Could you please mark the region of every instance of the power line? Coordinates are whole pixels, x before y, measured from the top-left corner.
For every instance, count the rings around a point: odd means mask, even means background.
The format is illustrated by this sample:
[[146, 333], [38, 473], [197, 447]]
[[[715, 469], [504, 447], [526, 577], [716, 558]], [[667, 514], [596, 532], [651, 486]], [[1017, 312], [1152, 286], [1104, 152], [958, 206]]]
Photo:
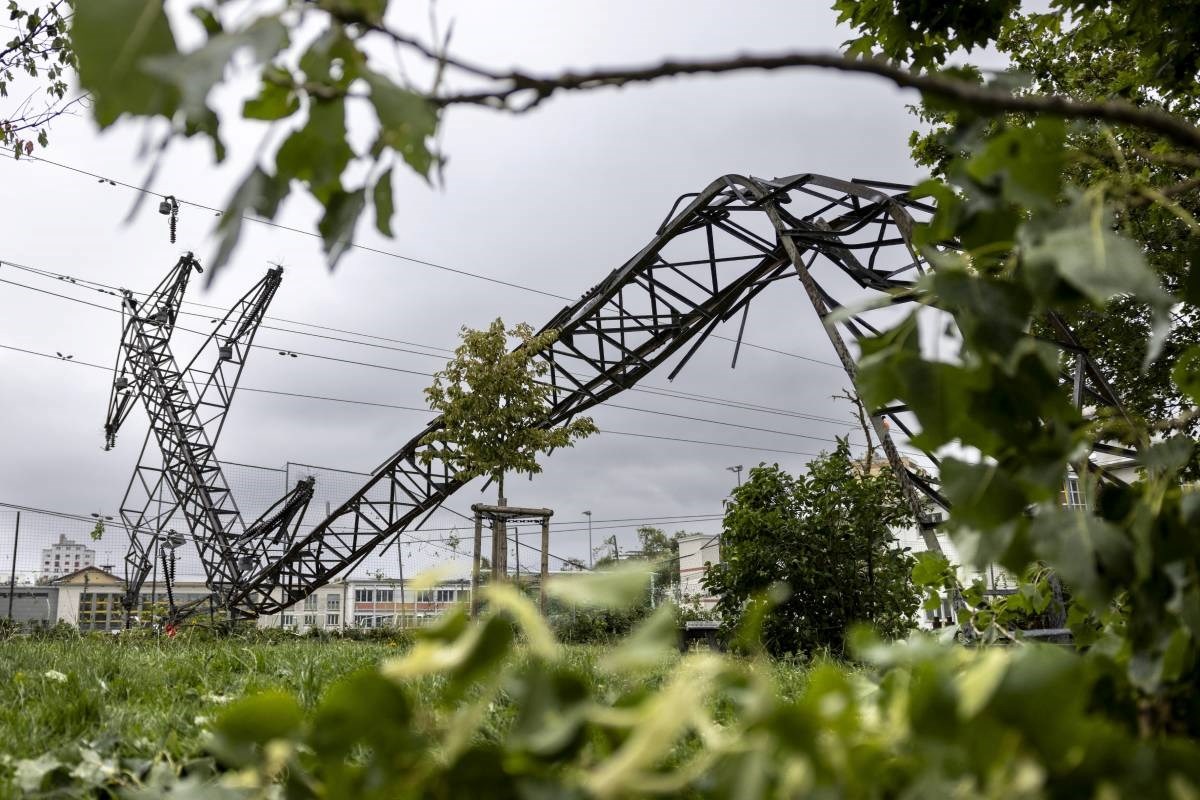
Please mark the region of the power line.
[[[714, 521], [724, 518], [716, 515], [685, 515], [668, 517], [625, 518], [610, 520], [603, 520], [599, 522], [621, 522], [634, 521], [639, 524], [601, 525], [589, 527], [561, 528], [550, 531], [554, 533], [580, 533], [597, 530], [617, 530], [640, 527], [644, 527], [646, 523], [667, 520], [682, 520], [674, 524], [684, 524]], [[398, 531], [394, 537], [397, 541], [400, 536], [410, 537], [406, 544], [429, 545], [452, 553], [456, 556], [465, 556], [455, 548], [442, 543], [462, 541], [462, 537], [424, 538], [417, 536], [417, 532], [454, 532], [459, 530], [458, 525], [447, 528], [420, 528]], [[96, 520], [90, 516], [0, 501], [0, 507], [31, 513], [35, 513], [94, 524]], [[514, 545], [541, 553], [541, 548], [521, 541], [514, 536]], [[575, 560], [547, 551], [547, 555], [564, 564]], [[193, 533], [178, 534], [183, 538], [194, 542], [198, 539]], [[443, 506], [442, 508], [466, 519], [472, 519], [453, 509]], [[583, 521], [550, 523], [556, 525], [579, 524]]]
[[[845, 420], [735, 400], [645, 384], [637, 387], [631, 387], [631, 391], [756, 412], [841, 425], [847, 424]], [[102, 283], [29, 266], [6, 260], [0, 260], [0, 266], [5, 265], [44, 277], [66, 282], [105, 294], [119, 297], [123, 289]], [[261, 328], [295, 334], [432, 357], [445, 358], [440, 355], [326, 336], [303, 331], [294, 331], [263, 325]], [[99, 308], [107, 308], [86, 301], [11, 281], [4, 281], [9, 284]], [[452, 354], [450, 349], [430, 345], [380, 337], [372, 337], [429, 349], [439, 349]], [[314, 327], [361, 336], [373, 335], [320, 326]], [[225, 312], [220, 307], [188, 301], [182, 302]], [[185, 315], [203, 318], [211, 318], [212, 314], [198, 314], [193, 312], [181, 311]], [[278, 320], [299, 325], [313, 325], [305, 322], [291, 320]], [[182, 331], [204, 335], [201, 331], [178, 327]], [[257, 345], [269, 349], [280, 349], [269, 346]], [[138, 292], [141, 296], [149, 296], [145, 293]], [[431, 373], [419, 373], [429, 377]]]
[[[616, 430], [605, 428], [598, 431], [601, 433], [721, 447], [740, 449], [751, 451], [813, 457], [819, 457], [819, 453], [770, 448], [734, 443], [715, 442]], [[371, 405], [430, 413], [428, 409], [424, 409], [340, 398], [330, 398], [313, 395], [307, 395], [246, 387], [241, 390], [261, 393], [303, 397], [308, 399]], [[55, 355], [13, 346], [0, 344], [0, 349], [8, 350], [55, 360], [63, 363], [74, 364], [109, 371], [109, 367], [78, 360], [65, 361]], [[650, 411], [646, 410], [650, 413], [667, 413]], [[736, 423], [724, 423], [732, 426]]]
[[[618, 404], [608, 403], [609, 407], [683, 419], [687, 420], [808, 439], [831, 442], [836, 440], [825, 437], [758, 427], [673, 413]], [[301, 351], [286, 350], [287, 353], [333, 362], [429, 377], [433, 377], [433, 373], [407, 369], [393, 366]], [[119, 314], [120, 310], [67, 295], [0, 278], [0, 282], [58, 298]], [[176, 325], [175, 330], [206, 337], [207, 333]], [[278, 347], [254, 342], [251, 347], [282, 352]], [[342, 399], [323, 398], [307, 395], [311, 399], [328, 399], [338, 402], [356, 402]], [[825, 418], [829, 421], [844, 425], [846, 422]], [[361, 401], [369, 405], [390, 405]], [[297, 393], [287, 393], [293, 396], [304, 396]], [[254, 390], [262, 392], [267, 390]]]
[[[351, 242], [348, 247], [405, 261], [411, 263], [568, 302], [575, 302], [576, 298], [456, 268], [382, 249]], [[23, 160], [43, 163], [154, 197], [162, 197], [161, 193], [145, 187], [111, 179], [96, 173], [39, 156], [23, 156], [19, 159], [14, 155], [4, 152], [9, 159], [15, 161]], [[729, 337], [712, 334], [713, 338], [735, 343], [740, 342], [740, 346], [760, 350], [842, 370], [842, 365]], [[319, 233], [289, 226], [262, 218], [243, 214], [242, 219], [316, 239], [322, 238]], [[220, 215], [224, 210], [175, 196], [178, 203], [202, 209]]]

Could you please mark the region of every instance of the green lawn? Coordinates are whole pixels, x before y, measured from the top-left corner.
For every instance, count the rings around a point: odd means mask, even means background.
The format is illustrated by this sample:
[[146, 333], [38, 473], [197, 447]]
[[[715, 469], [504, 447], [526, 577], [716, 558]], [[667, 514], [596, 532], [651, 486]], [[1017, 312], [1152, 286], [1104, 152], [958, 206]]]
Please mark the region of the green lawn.
[[294, 640], [275, 644], [230, 640], [202, 641], [169, 638], [124, 640], [120, 637], [100, 636], [68, 640], [11, 639], [0, 643], [0, 751], [14, 758], [27, 758], [76, 742], [94, 742], [101, 751], [148, 758], [163, 753], [177, 759], [200, 752], [199, 738], [206, 722], [234, 697], [271, 688], [287, 690], [309, 708], [331, 682], [398, 651], [384, 642]]

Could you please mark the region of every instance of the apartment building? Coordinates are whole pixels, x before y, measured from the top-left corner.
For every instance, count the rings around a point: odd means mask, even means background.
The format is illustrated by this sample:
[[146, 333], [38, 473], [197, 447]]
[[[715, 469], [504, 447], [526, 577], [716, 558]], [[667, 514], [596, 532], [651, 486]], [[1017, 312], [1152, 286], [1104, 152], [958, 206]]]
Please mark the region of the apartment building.
[[52, 580], [75, 572], [81, 569], [94, 566], [96, 554], [93, 550], [60, 534], [57, 542], [42, 550], [39, 573], [41, 580]]

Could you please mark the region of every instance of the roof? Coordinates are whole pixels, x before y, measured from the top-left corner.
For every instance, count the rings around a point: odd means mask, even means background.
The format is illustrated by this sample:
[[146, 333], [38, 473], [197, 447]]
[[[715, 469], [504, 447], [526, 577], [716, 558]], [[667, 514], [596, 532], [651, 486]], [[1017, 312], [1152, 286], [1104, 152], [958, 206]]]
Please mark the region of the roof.
[[51, 580], [49, 584], [60, 585], [75, 585], [82, 584], [123, 586], [124, 582], [121, 578], [96, 566], [88, 566]]

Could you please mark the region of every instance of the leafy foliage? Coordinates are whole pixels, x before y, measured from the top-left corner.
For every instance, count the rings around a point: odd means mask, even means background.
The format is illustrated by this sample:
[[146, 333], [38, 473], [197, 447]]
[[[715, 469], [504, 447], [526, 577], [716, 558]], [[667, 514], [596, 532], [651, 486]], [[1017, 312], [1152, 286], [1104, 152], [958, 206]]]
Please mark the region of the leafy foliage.
[[[751, 468], [749, 479], [735, 490], [723, 523], [721, 563], [709, 567], [704, 579], [705, 588], [718, 597], [717, 608], [727, 635], [734, 636], [753, 615], [765, 613], [762, 639], [772, 654], [810, 654], [823, 650], [842, 655], [848, 630], [855, 623], [871, 624], [887, 638], [899, 636], [913, 627], [913, 615], [918, 606], [917, 592], [908, 581], [913, 559], [897, 545], [894, 530], [909, 523], [911, 515], [896, 482], [887, 469], [865, 475], [861, 464], [853, 460], [846, 440], [840, 440], [835, 451], [810, 462], [806, 474], [794, 478], [776, 465]], [[785, 587], [788, 599], [772, 604], [765, 596], [775, 584]]]
[[[1200, 94], [1194, 53], [1186, 56], [1175, 43], [1168, 46], [1173, 56], [1155, 45], [1166, 6], [1153, 3], [1052, 3], [1054, 13], [1020, 13], [1007, 18], [995, 36], [995, 47], [1011, 60], [1013, 72], [1026, 90], [1088, 100], [1120, 96], [1145, 107], [1166, 109], [1193, 123], [1200, 121]], [[1112, 203], [1117, 227], [1144, 247], [1145, 258], [1165, 288], [1175, 294], [1186, 290], [1198, 256], [1193, 248], [1179, 246], [1182, 237], [1194, 237], [1200, 206], [1200, 159], [1180, 152], [1158, 138], [1134, 128], [1080, 123], [1067, 129], [1062, 173], [1075, 185], [1086, 188]], [[1174, 366], [1189, 347], [1200, 344], [1200, 318], [1192, 304], [1172, 309], [1173, 321], [1161, 344], [1161, 356], [1147, 364], [1146, 354], [1154, 324], [1150, 308], [1136, 297], [1118, 296], [1102, 311], [1088, 306], [1070, 310], [1064, 315], [1103, 370], [1128, 409], [1151, 420], [1166, 420], [1185, 410], [1187, 403], [1170, 376]], [[1029, 126], [1034, 120], [1013, 116], [1001, 121], [978, 117], [973, 111], [934, 103], [921, 105], [919, 114], [934, 130], [911, 134], [914, 158], [944, 178], [951, 155], [969, 152], [982, 136], [996, 136], [1002, 128]], [[1197, 8], [1188, 2], [1179, 11], [1191, 21]], [[1191, 77], [1184, 81], [1179, 74], [1190, 63]], [[1062, 16], [1067, 10], [1079, 15], [1069, 20]]]
[[[260, 92], [243, 105], [243, 116], [271, 127], [293, 122], [293, 129], [274, 153], [272, 167], [256, 163], [235, 191], [218, 226], [219, 241], [213, 271], [227, 262], [239, 238], [242, 213], [252, 212], [271, 218], [298, 183], [324, 207], [317, 224], [329, 264], [335, 265], [351, 242], [358, 219], [368, 205], [374, 206], [376, 226], [387, 235], [395, 212], [391, 186], [393, 166], [398, 159], [428, 180], [440, 160], [431, 147], [439, 116], [423, 94], [398, 84], [372, 68], [365, 44], [372, 20], [382, 19], [382, 6], [370, 3], [285, 3], [256, 14], [258, 7], [227, 21], [222, 7], [195, 6], [192, 16], [202, 44], [181, 52], [172, 22], [161, 4], [130, 0], [80, 4], [70, 31], [79, 60], [79, 80], [94, 98], [93, 114], [103, 129], [125, 116], [162, 119], [168, 122], [160, 150], [175, 136], [203, 136], [212, 141], [216, 160], [224, 161], [226, 151], [212, 97], [234, 62], [257, 70]], [[356, 107], [368, 108], [379, 124], [372, 145], [358, 150], [347, 138], [346, 117]], [[289, 28], [298, 13], [320, 13], [327, 24], [316, 35], [294, 41]]]
[[[411, 651], [335, 683], [309, 711], [289, 692], [269, 691], [234, 702], [213, 721], [210, 746], [219, 770], [214, 780], [171, 779], [139, 787], [139, 797], [169, 797], [186, 790], [208, 798], [285, 797], [597, 797], [662, 796], [763, 798], [805, 796], [1106, 796], [1186, 797], [1200, 785], [1200, 751], [1195, 742], [1166, 734], [1146, 741], [1114, 711], [1110, 675], [1059, 647], [1035, 646], [968, 650], [923, 634], [898, 647], [858, 635], [852, 645], [865, 666], [852, 670], [826, 661], [813, 666], [797, 685], [795, 671], [758, 659], [734, 659], [707, 653], [676, 655], [669, 608], [645, 620], [626, 642], [604, 655], [557, 645], [530, 603], [507, 586], [493, 589], [488, 614], [473, 625], [461, 611], [425, 633]], [[29, 776], [43, 767], [31, 759], [13, 765]], [[598, 584], [591, 602], [600, 604], [607, 588]]]
[[[67, 0], [56, 0], [45, 5], [28, 6], [13, 0], [8, 0], [6, 9], [8, 24], [4, 27], [13, 31], [11, 38], [0, 43], [0, 99], [9, 99], [16, 89], [16, 96], [24, 98], [7, 110], [0, 111], [0, 147], [9, 148], [16, 157], [32, 154], [36, 144], [46, 148], [49, 142], [49, 126], [53, 119], [71, 108], [78, 100], [68, 100], [68, 75], [76, 60], [67, 29], [72, 4]], [[39, 82], [41, 87], [27, 94], [24, 90], [25, 81]]]
[[[437, 373], [425, 394], [432, 408], [442, 414], [443, 427], [429, 433], [421, 442], [434, 446], [420, 455], [428, 463], [435, 455], [453, 468], [463, 481], [484, 474], [496, 481], [503, 497], [503, 475], [509, 471], [533, 474], [542, 471], [537, 458], [548, 450], [572, 446], [573, 442], [596, 431], [590, 418], [577, 418], [557, 428], [544, 427], [553, 388], [540, 379], [548, 370], [548, 364], [536, 356], [555, 341], [557, 334], [551, 330], [536, 335], [529, 325], [521, 323], [506, 333], [502, 319], [497, 319], [484, 331], [462, 329], [462, 342], [445, 368]], [[508, 336], [518, 339], [518, 348], [508, 350]]]

